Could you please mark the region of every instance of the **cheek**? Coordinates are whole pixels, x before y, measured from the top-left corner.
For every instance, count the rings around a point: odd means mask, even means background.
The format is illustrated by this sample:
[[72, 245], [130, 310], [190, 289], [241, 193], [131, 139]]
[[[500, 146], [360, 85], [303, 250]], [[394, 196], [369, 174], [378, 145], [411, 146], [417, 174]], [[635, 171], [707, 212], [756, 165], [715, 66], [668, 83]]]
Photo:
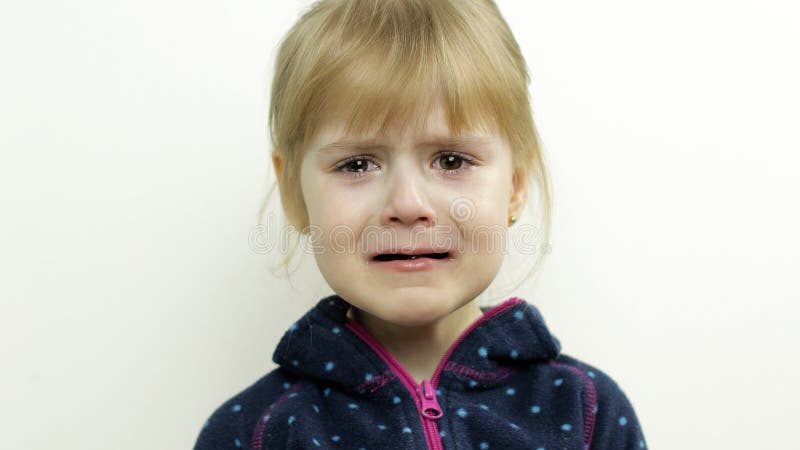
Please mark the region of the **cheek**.
[[457, 221], [466, 245], [465, 249], [472, 252], [481, 254], [494, 253], [502, 254], [507, 245], [507, 228], [509, 199], [507, 191], [499, 188], [498, 184], [490, 183], [482, 186], [485, 188], [478, 191], [467, 193], [463, 196], [468, 199], [473, 210], [472, 216], [469, 220]]
[[457, 194], [452, 202], [451, 214], [456, 220], [460, 217], [456, 210], [459, 206], [463, 206], [464, 210], [460, 216], [461, 218], [472, 217], [464, 225], [489, 225], [495, 223], [501, 223], [508, 210], [509, 202], [509, 196], [507, 191], [498, 188], [496, 183], [489, 182], [480, 184], [473, 188], [467, 189]]
[[364, 214], [363, 208], [355, 207], [359, 202], [348, 196], [338, 195], [338, 192], [327, 191], [319, 194], [323, 200], [315, 200], [313, 208], [313, 212], [309, 211], [309, 215], [311, 223], [327, 231], [336, 229], [351, 230], [356, 228]]
[[356, 251], [357, 237], [354, 232], [357, 228], [353, 222], [356, 214], [344, 206], [344, 200], [332, 192], [324, 192], [320, 191], [317, 198], [310, 201], [308, 205], [309, 223], [314, 230], [313, 243], [315, 249], [324, 250], [323, 254], [317, 256], [325, 260], [352, 253]]
[[322, 177], [309, 168], [305, 168], [301, 173], [301, 188], [307, 211], [310, 225], [316, 227], [324, 229], [328, 227], [331, 212], [333, 209], [331, 205], [338, 202], [334, 193], [329, 190], [324, 186]]

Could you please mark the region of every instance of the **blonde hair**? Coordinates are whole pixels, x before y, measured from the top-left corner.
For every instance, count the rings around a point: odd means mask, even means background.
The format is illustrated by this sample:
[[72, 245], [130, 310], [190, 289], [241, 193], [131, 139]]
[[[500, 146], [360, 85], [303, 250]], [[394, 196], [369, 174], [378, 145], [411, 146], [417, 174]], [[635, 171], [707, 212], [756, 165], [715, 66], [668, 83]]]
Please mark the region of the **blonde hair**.
[[[525, 61], [517, 43], [493, 0], [321, 0], [314, 3], [287, 33], [279, 46], [271, 92], [269, 123], [274, 156], [283, 162], [277, 182], [284, 212], [290, 225], [303, 233], [308, 227], [308, 215], [300, 187], [300, 167], [306, 148], [315, 132], [333, 116], [344, 119], [346, 134], [360, 135], [372, 131], [382, 135], [391, 126], [420, 126], [437, 99], [444, 101], [450, 128], [453, 133], [495, 126], [503, 134], [511, 148], [513, 170], [528, 190], [532, 179], [538, 184], [541, 215], [539, 232], [543, 245], [549, 242], [551, 214], [551, 190], [538, 136], [533, 120], [527, 87], [530, 81]], [[298, 246], [297, 242], [282, 263], [288, 275], [289, 262]], [[536, 271], [542, 259], [538, 257], [528, 276]], [[274, 184], [259, 214], [262, 218]]]

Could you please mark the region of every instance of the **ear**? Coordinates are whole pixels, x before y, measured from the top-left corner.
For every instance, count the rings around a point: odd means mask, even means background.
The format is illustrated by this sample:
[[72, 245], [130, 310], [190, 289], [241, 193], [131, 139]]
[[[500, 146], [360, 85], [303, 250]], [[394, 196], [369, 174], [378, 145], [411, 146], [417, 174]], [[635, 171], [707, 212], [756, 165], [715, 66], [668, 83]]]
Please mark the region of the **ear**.
[[279, 156], [273, 156], [272, 158], [274, 170], [275, 170], [276, 176], [279, 180], [281, 175], [282, 161]]
[[509, 214], [518, 217], [520, 216], [526, 201], [528, 192], [528, 186], [527, 179], [521, 175], [518, 171], [515, 171], [512, 180], [512, 186], [509, 207]]

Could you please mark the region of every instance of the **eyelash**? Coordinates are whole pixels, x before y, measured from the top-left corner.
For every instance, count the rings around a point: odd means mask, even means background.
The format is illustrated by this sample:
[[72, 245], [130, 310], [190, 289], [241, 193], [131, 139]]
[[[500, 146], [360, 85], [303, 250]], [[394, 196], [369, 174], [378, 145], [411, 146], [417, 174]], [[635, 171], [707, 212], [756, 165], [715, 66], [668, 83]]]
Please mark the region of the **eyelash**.
[[[367, 171], [359, 172], [350, 172], [345, 170], [349, 164], [356, 161], [363, 160], [377, 164], [375, 158], [371, 155], [358, 155], [347, 159], [338, 164], [336, 167], [337, 172], [342, 172], [352, 178], [359, 178], [365, 175]], [[462, 160], [471, 166], [475, 166], [475, 160], [468, 156], [457, 152], [449, 151], [443, 151], [436, 155], [435, 161], [436, 161], [445, 156], [453, 156]], [[453, 175], [462, 172], [468, 168], [462, 167], [458, 169], [443, 169], [443, 172], [449, 175]]]

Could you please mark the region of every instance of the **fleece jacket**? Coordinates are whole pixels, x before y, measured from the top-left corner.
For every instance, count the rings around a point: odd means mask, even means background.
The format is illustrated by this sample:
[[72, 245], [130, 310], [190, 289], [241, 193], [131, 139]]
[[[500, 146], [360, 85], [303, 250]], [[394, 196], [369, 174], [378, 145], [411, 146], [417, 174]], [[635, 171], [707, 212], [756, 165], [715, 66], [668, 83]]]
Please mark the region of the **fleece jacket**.
[[359, 324], [346, 316], [350, 305], [337, 294], [323, 298], [286, 331], [273, 353], [274, 369], [219, 406], [202, 426], [194, 450], [250, 449], [255, 450], [277, 449], [464, 450], [630, 450], [646, 448], [645, 438], [630, 400], [611, 377], [597, 368], [561, 352], [560, 342], [550, 333], [537, 307], [515, 296], [491, 308], [482, 308], [483, 315], [464, 330], [444, 355], [431, 378], [417, 383], [389, 352]]

